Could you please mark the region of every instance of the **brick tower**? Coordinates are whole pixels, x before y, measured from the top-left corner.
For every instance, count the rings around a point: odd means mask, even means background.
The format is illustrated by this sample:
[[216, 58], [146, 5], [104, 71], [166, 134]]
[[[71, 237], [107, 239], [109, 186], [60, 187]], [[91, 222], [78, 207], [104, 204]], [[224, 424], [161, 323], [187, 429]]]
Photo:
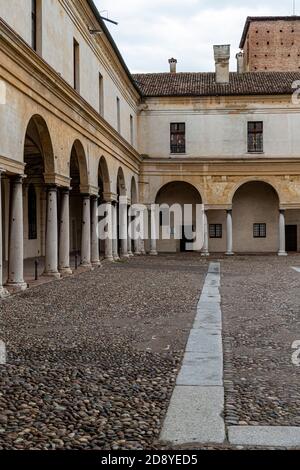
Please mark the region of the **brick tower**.
[[243, 71], [247, 72], [264, 71], [300, 71], [300, 16], [275, 17], [249, 17], [247, 18], [240, 44], [240, 48], [244, 51]]

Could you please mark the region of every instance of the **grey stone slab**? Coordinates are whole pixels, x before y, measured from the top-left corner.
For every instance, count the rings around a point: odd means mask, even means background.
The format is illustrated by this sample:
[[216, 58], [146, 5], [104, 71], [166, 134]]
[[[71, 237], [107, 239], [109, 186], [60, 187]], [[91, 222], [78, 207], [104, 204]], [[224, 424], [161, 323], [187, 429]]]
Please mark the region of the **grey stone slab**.
[[173, 393], [170, 404], [160, 437], [161, 441], [168, 442], [175, 444], [206, 443], [223, 443], [225, 439], [225, 429], [224, 422], [221, 416], [224, 404], [224, 391], [223, 387], [202, 387], [176, 386]]
[[192, 352], [206, 354], [212, 356], [222, 354], [222, 343], [221, 332], [215, 329], [208, 329], [200, 328], [198, 329], [193, 329], [191, 330], [186, 349], [186, 352]]
[[216, 356], [209, 356], [198, 353], [190, 353], [186, 352], [184, 357], [182, 367], [177, 379], [177, 385], [194, 386], [223, 386], [223, 360], [222, 355]]
[[219, 290], [219, 288], [217, 287], [205, 286], [202, 291], [202, 295], [200, 296], [207, 294], [207, 295], [216, 296], [218, 297], [220, 295]]
[[214, 312], [216, 309], [216, 308], [220, 309], [220, 305], [218, 302], [214, 302], [210, 301], [208, 302], [204, 301], [200, 298], [199, 302], [197, 306], [197, 311], [210, 311]]
[[295, 447], [300, 446], [300, 427], [264, 426], [233, 426], [228, 428], [229, 443], [236, 445], [248, 445], [268, 447]]
[[211, 262], [208, 269], [208, 273], [211, 274], [220, 274], [220, 263], [218, 262]]
[[221, 301], [221, 299], [220, 294], [216, 295], [214, 295], [206, 293], [202, 293], [201, 297], [201, 301], [204, 302], [213, 302], [220, 303]]
[[221, 330], [222, 328], [222, 313], [219, 305], [217, 304], [211, 304], [214, 305], [214, 309], [207, 310], [205, 309], [198, 310], [197, 313], [196, 317], [194, 322], [193, 329], [206, 328], [210, 329], [209, 328], [213, 329], [217, 329]]

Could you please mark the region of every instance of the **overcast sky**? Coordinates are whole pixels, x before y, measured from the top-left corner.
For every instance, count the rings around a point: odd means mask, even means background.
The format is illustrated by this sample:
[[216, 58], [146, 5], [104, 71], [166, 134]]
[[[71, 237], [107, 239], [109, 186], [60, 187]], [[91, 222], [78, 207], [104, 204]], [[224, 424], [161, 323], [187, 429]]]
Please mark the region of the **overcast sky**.
[[[232, 58], [231, 69], [235, 70], [235, 55], [238, 51], [239, 43], [246, 17], [264, 15], [291, 15], [293, 0], [252, 0], [247, 2], [239, 0], [94, 0], [100, 11], [108, 10], [109, 17], [119, 22], [117, 26], [107, 24], [131, 72], [163, 72], [169, 70], [168, 59], [174, 56], [178, 61], [178, 71], [212, 71], [214, 67], [212, 45], [217, 44], [231, 44], [232, 48], [231, 52]], [[297, 0], [297, 14], [300, 14], [300, 0]]]

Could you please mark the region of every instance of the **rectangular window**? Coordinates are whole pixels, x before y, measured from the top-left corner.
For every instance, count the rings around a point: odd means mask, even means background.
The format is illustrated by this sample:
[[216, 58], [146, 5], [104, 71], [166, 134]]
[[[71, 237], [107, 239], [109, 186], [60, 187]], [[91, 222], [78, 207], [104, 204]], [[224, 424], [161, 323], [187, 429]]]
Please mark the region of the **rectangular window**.
[[256, 238], [266, 238], [266, 224], [264, 223], [255, 223], [253, 226], [253, 237]]
[[171, 123], [170, 134], [170, 141], [171, 153], [174, 154], [182, 154], [186, 152], [186, 148], [185, 123]]
[[32, 0], [31, 3], [31, 23], [32, 43], [32, 47], [36, 52], [37, 44], [37, 0]]
[[133, 147], [134, 144], [134, 124], [133, 117], [134, 116], [130, 115], [130, 142]]
[[251, 153], [262, 153], [263, 151], [263, 122], [248, 122], [248, 152]]
[[73, 43], [73, 70], [74, 78], [73, 76], [74, 82], [74, 88], [78, 93], [80, 90], [80, 52], [79, 43], [74, 38]]
[[117, 129], [120, 134], [121, 131], [121, 123], [120, 106], [120, 100], [117, 96]]
[[222, 238], [222, 224], [210, 224], [209, 227], [209, 234], [210, 238]]
[[42, 4], [41, 0], [31, 0], [31, 45], [34, 50], [41, 55], [42, 51]]
[[99, 113], [102, 117], [104, 113], [104, 99], [103, 82], [103, 78], [101, 74], [99, 72]]

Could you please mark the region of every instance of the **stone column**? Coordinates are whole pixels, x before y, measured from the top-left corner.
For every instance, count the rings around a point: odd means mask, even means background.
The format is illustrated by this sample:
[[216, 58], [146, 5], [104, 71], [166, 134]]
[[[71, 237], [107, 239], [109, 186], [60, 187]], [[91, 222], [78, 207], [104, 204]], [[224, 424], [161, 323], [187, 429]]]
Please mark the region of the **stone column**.
[[209, 245], [208, 247], [209, 241], [209, 235], [208, 224], [207, 211], [204, 211], [204, 216], [203, 220], [204, 224], [204, 229], [203, 233], [204, 237], [203, 243], [204, 241], [203, 248], [201, 254], [203, 257], [209, 256]]
[[91, 267], [91, 224], [90, 201], [90, 194], [83, 194], [82, 197], [83, 204], [82, 209], [82, 224], [81, 247], [81, 266], [87, 267]]
[[129, 258], [128, 249], [128, 226], [127, 205], [127, 198], [123, 196], [122, 195], [119, 199], [119, 203], [120, 225], [120, 230], [121, 252], [121, 257], [125, 258]]
[[157, 248], [157, 236], [156, 217], [156, 212], [154, 208], [155, 207], [150, 206], [150, 231], [151, 235], [150, 240], [150, 253], [148, 253], [152, 256], [156, 256], [158, 255]]
[[58, 271], [58, 225], [57, 202], [57, 186], [49, 186], [47, 189], [47, 205], [46, 226], [45, 249], [45, 266], [44, 275], [58, 278], [62, 277]]
[[278, 255], [281, 256], [287, 256], [286, 248], [285, 229], [285, 210], [280, 210], [279, 213], [279, 250]]
[[3, 287], [3, 251], [2, 244], [3, 240], [2, 223], [2, 188], [1, 190], [2, 184], [2, 172], [0, 168], [0, 298], [4, 298], [8, 295], [8, 291]]
[[112, 225], [112, 205], [111, 201], [106, 203], [107, 207], [107, 218], [109, 227], [108, 228], [108, 232], [110, 235], [105, 240], [105, 258], [109, 261], [114, 261], [113, 254], [112, 240], [111, 236], [113, 232]]
[[227, 210], [227, 249], [226, 254], [227, 256], [231, 256], [234, 255], [233, 250], [233, 236], [232, 217], [232, 210]]
[[24, 280], [24, 264], [23, 257], [24, 259], [23, 232], [23, 195], [22, 186], [24, 177], [20, 175], [12, 179], [11, 186], [11, 196], [10, 219], [9, 248], [8, 271], [8, 277], [7, 286], [19, 290], [24, 290], [28, 287]]
[[128, 256], [130, 257], [134, 256], [132, 250], [132, 242], [131, 233], [129, 232], [129, 228], [131, 224], [131, 216], [129, 214], [129, 205], [127, 208], [128, 226], [128, 236], [127, 240], [128, 250]]
[[117, 226], [118, 228], [117, 206], [114, 202], [112, 205], [112, 232], [113, 236], [112, 245], [113, 257], [115, 261], [117, 261], [121, 258], [119, 258], [118, 249], [118, 231]]
[[96, 196], [92, 196], [91, 201], [91, 258], [92, 266], [97, 267], [101, 266], [100, 260], [99, 249], [99, 241], [97, 232], [98, 218], [98, 197]]
[[63, 274], [72, 274], [72, 271], [70, 267], [70, 217], [69, 202], [69, 198], [70, 188], [62, 188], [61, 193], [61, 209], [60, 216], [59, 239], [59, 272]]

